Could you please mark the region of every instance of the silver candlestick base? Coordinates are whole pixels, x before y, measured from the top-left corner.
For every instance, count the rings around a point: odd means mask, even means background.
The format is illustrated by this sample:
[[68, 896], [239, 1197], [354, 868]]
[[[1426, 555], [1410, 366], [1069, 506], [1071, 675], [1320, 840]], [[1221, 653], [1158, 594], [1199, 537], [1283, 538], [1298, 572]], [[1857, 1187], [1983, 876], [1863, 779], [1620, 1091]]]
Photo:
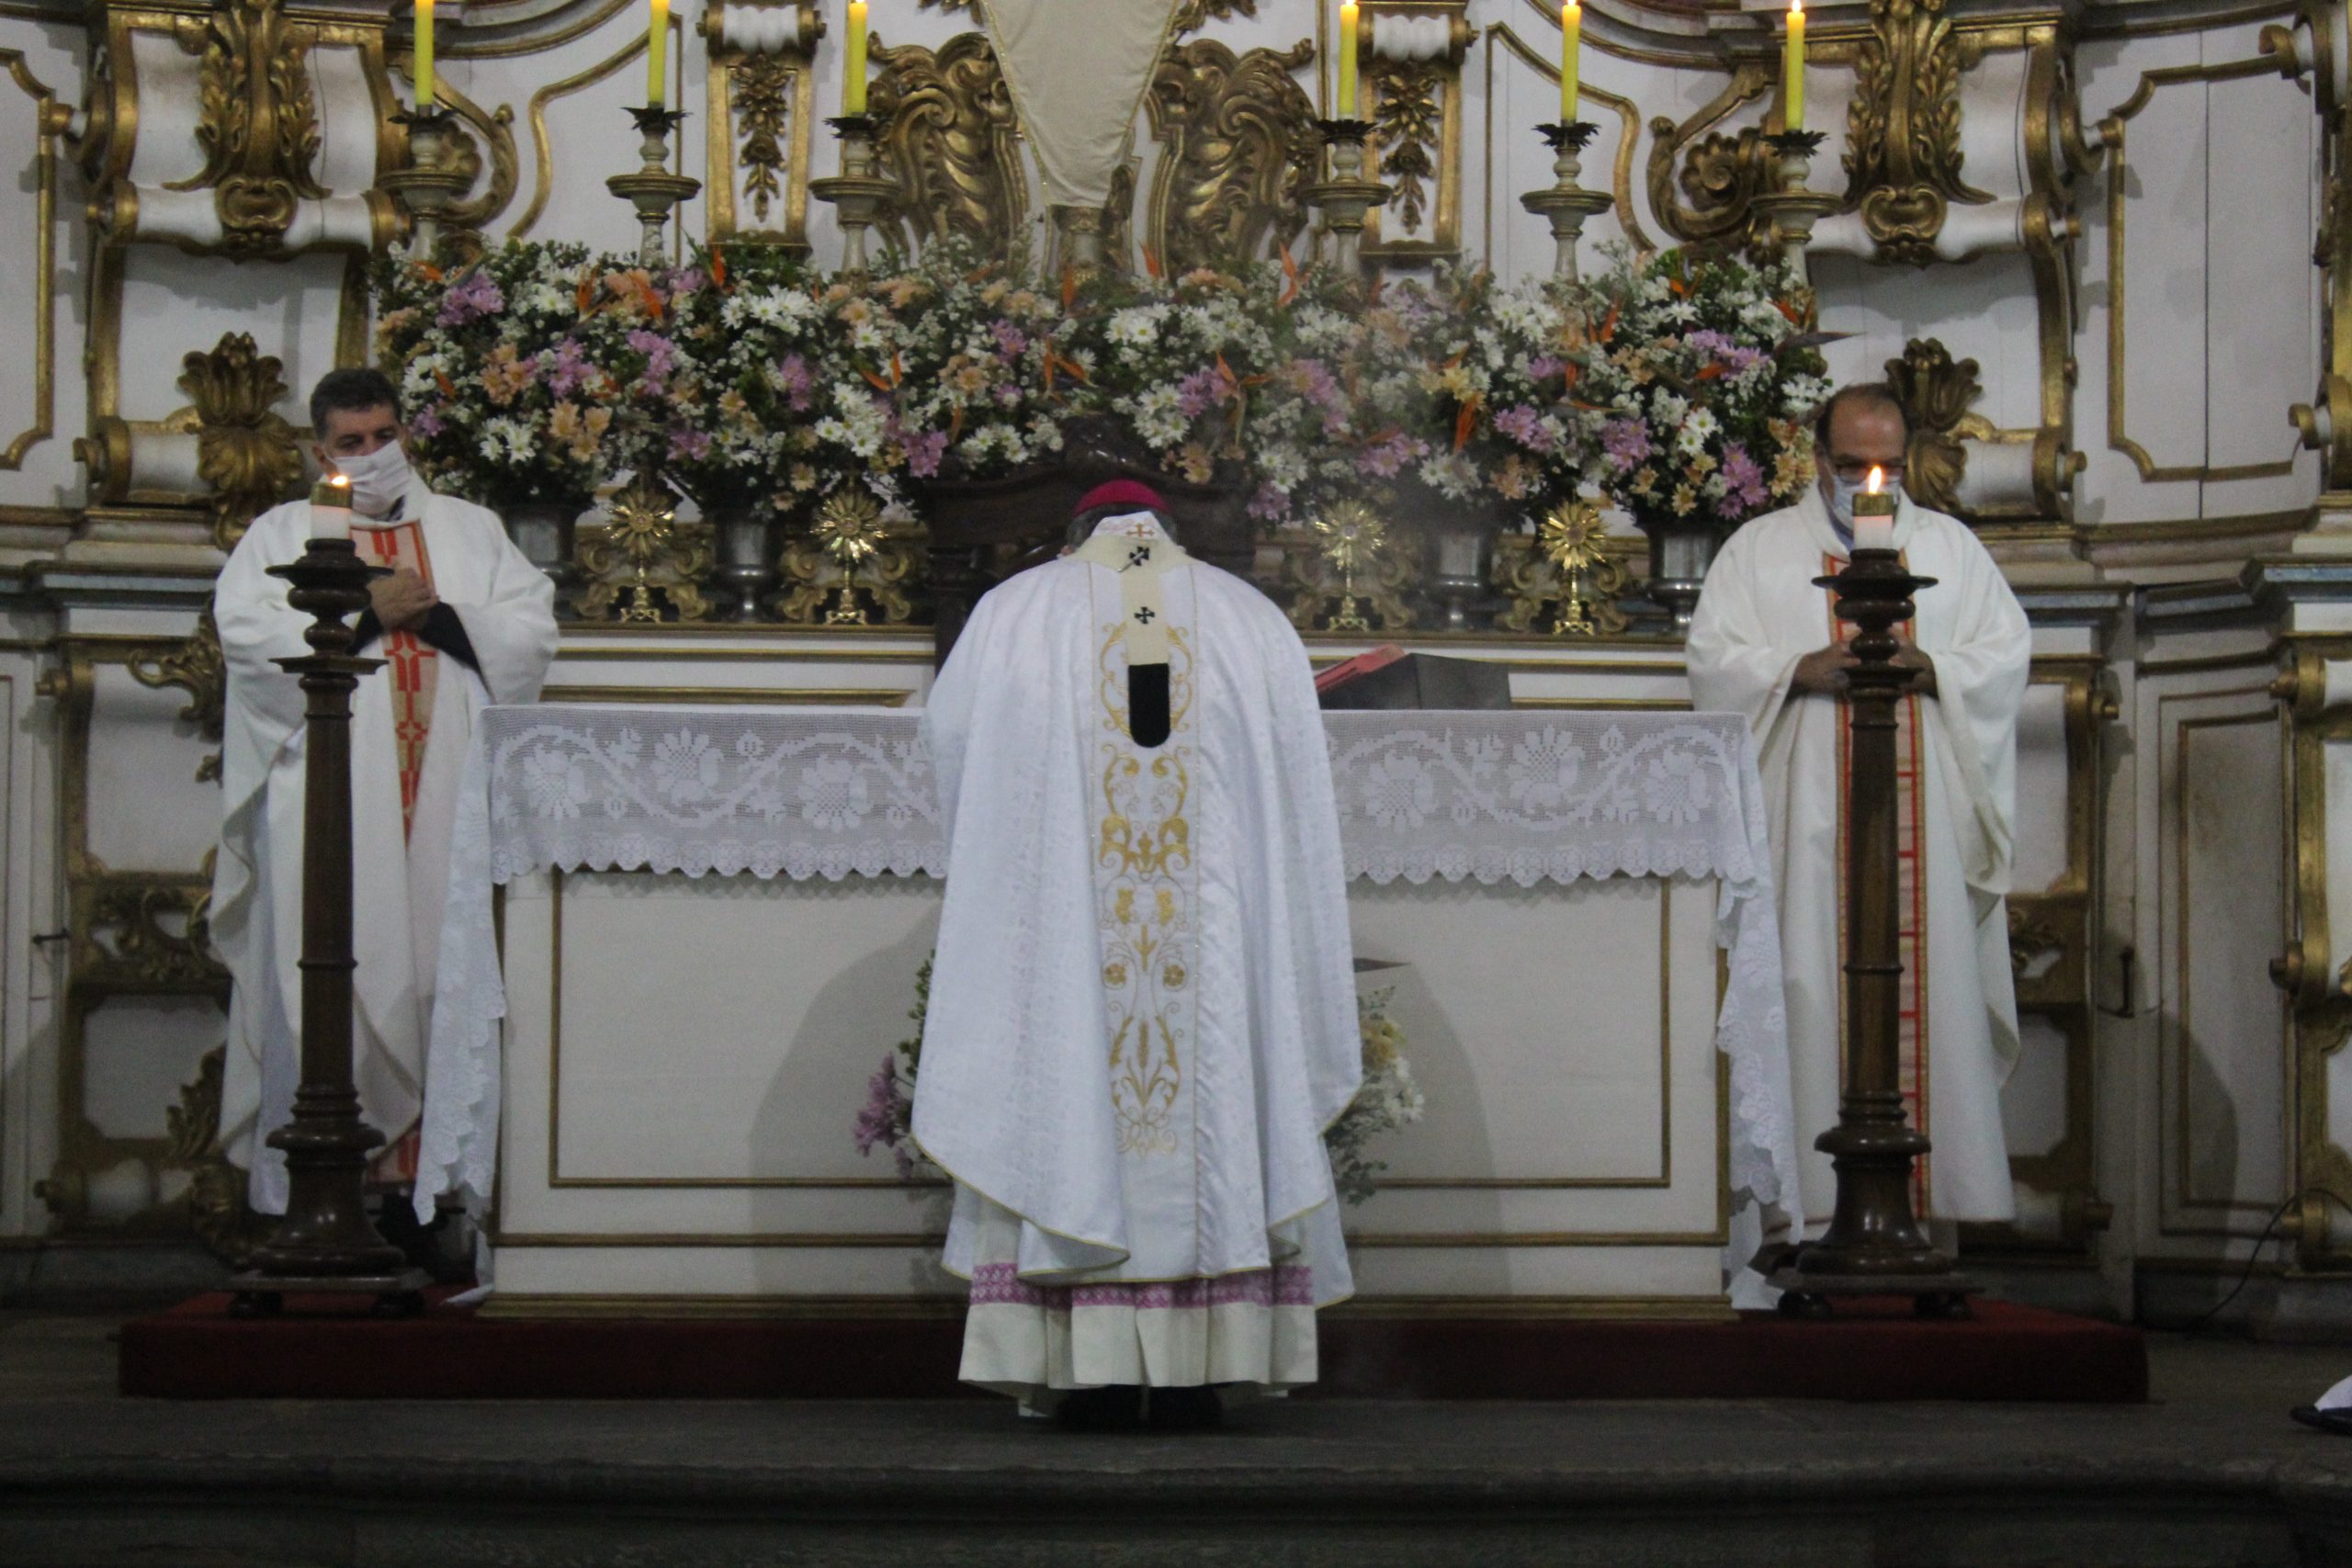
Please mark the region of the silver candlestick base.
[[1804, 288], [1811, 288], [1806, 256], [1815, 223], [1838, 209], [1838, 197], [1805, 186], [1811, 159], [1826, 140], [1826, 131], [1800, 130], [1771, 133], [1765, 138], [1779, 158], [1780, 188], [1755, 196], [1753, 205], [1767, 221], [1766, 243], [1779, 250], [1783, 265]]
[[1583, 188], [1578, 182], [1581, 153], [1600, 130], [1595, 122], [1577, 121], [1540, 125], [1539, 131], [1555, 152], [1555, 186], [1521, 196], [1522, 208], [1547, 220], [1555, 241], [1555, 276], [1572, 282], [1578, 280], [1577, 246], [1585, 221], [1613, 204], [1610, 195]]
[[1334, 235], [1334, 264], [1344, 275], [1361, 268], [1361, 238], [1368, 212], [1385, 203], [1391, 188], [1377, 180], [1364, 177], [1365, 141], [1372, 129], [1370, 122], [1358, 119], [1322, 119], [1316, 122], [1330, 155], [1333, 177], [1306, 187], [1305, 198], [1321, 211], [1325, 225]]
[[881, 121], [870, 114], [836, 116], [827, 121], [841, 140], [842, 173], [809, 182], [810, 193], [834, 205], [844, 239], [843, 272], [864, 275], [869, 268], [866, 231], [881, 218], [898, 188], [894, 180], [879, 173], [876, 148]]
[[411, 255], [430, 261], [441, 241], [444, 215], [470, 190], [472, 178], [454, 166], [452, 133], [457, 117], [453, 111], [434, 104], [397, 111], [390, 118], [406, 130], [409, 152], [408, 166], [385, 172], [378, 183], [391, 194], [409, 220], [409, 246]]
[[608, 190], [635, 206], [642, 227], [639, 261], [647, 267], [660, 266], [667, 260], [664, 234], [673, 208], [699, 192], [702, 184], [693, 177], [673, 173], [667, 167], [670, 132], [684, 121], [685, 113], [658, 106], [639, 106], [628, 109], [641, 135], [641, 167], [636, 172], [607, 177]]

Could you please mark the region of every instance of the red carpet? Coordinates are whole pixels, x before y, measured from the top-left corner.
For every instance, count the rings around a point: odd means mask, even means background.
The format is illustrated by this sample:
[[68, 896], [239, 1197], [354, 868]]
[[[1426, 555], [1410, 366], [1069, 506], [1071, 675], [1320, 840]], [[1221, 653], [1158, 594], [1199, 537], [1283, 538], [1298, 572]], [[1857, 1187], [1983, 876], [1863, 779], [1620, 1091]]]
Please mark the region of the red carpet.
[[[231, 1319], [226, 1294], [208, 1294], [124, 1326], [120, 1338], [120, 1391], [158, 1397], [462, 1398], [931, 1398], [970, 1393], [956, 1382], [961, 1317], [583, 1319], [489, 1318], [436, 1304], [417, 1319], [380, 1321], [330, 1298], [294, 1298], [281, 1319]], [[1904, 1305], [1822, 1324], [1750, 1314], [1734, 1321], [1679, 1322], [1540, 1318], [1432, 1318], [1343, 1310], [1322, 1318], [1322, 1397], [1531, 1400], [1739, 1397], [2140, 1403], [2148, 1396], [2145, 1355], [2138, 1329], [1983, 1300], [1969, 1322], [1917, 1322]]]

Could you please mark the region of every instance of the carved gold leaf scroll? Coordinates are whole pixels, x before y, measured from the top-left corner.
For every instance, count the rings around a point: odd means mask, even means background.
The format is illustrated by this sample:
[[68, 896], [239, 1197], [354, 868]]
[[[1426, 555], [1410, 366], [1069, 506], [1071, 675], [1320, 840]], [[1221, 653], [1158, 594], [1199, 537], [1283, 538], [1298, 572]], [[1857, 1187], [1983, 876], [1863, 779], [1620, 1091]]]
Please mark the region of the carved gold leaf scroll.
[[1451, 74], [1435, 61], [1376, 59], [1364, 73], [1374, 104], [1373, 138], [1379, 153], [1378, 173], [1395, 186], [1390, 202], [1407, 233], [1418, 231], [1431, 197], [1430, 186], [1437, 178], [1437, 158], [1442, 134], [1440, 96]]
[[1164, 53], [1146, 98], [1154, 134], [1166, 146], [1155, 176], [1148, 230], [1148, 243], [1170, 276], [1201, 265], [1231, 265], [1262, 256], [1269, 238], [1285, 249], [1306, 225], [1304, 189], [1316, 179], [1319, 144], [1311, 104], [1292, 73], [1315, 59], [1312, 42], [1302, 40], [1287, 51], [1254, 49], [1238, 55], [1222, 42], [1203, 38]]
[[223, 248], [232, 254], [259, 254], [279, 249], [302, 199], [323, 198], [329, 194], [311, 174], [322, 138], [311, 92], [308, 59], [316, 28], [287, 21], [280, 0], [229, 0], [206, 17], [181, 17], [174, 33], [182, 49], [199, 55], [197, 140], [207, 160], [198, 175], [165, 187], [176, 191], [211, 190], [224, 234]]
[[1779, 179], [1776, 158], [1753, 127], [1728, 135], [1713, 129], [1736, 110], [1768, 93], [1771, 78], [1770, 68], [1750, 62], [1740, 65], [1724, 89], [1690, 118], [1679, 123], [1662, 116], [1651, 121], [1653, 143], [1645, 172], [1650, 205], [1668, 231], [1685, 243], [1741, 245], [1758, 242], [1766, 224], [1752, 205], [1754, 197], [1774, 189]]
[[[224, 731], [226, 665], [211, 608], [209, 604], [200, 613], [194, 633], [174, 649], [158, 655], [135, 657], [128, 661], [128, 671], [141, 684], [155, 690], [173, 685], [189, 694], [190, 701], [179, 716], [180, 721], [196, 725], [206, 740], [217, 746], [221, 742]], [[199, 764], [196, 778], [199, 784], [220, 778], [221, 754], [215, 750]]]
[[1904, 481], [1905, 491], [1922, 506], [1957, 515], [1960, 511], [1958, 490], [1965, 470], [1966, 454], [1961, 441], [1972, 404], [1982, 393], [1978, 363], [1973, 359], [1955, 361], [1939, 339], [1910, 339], [1901, 357], [1884, 362], [1885, 378], [1902, 404], [1909, 432]]
[[1171, 23], [1172, 35], [1181, 36], [1198, 30], [1213, 19], [1227, 20], [1235, 17], [1254, 17], [1258, 15], [1258, 0], [1179, 0]]
[[300, 478], [301, 465], [295, 431], [274, 407], [288, 395], [281, 362], [275, 356], [259, 355], [251, 334], [233, 333], [225, 334], [211, 351], [186, 355], [178, 387], [190, 398], [198, 418], [198, 475], [212, 490], [209, 503], [215, 544], [223, 550], [232, 548], [254, 517], [284, 497]]
[[870, 110], [888, 124], [879, 148], [885, 166], [899, 186], [894, 211], [923, 240], [960, 235], [974, 241], [993, 255], [1005, 254], [1024, 216], [1028, 198], [1014, 141], [1016, 117], [1010, 91], [986, 36], [970, 32], [952, 39], [935, 52], [917, 45], [873, 46], [870, 56], [881, 70], [869, 93]]
[[1941, 0], [1871, 0], [1871, 32], [1859, 49], [1857, 89], [1848, 113], [1847, 195], [1884, 260], [1924, 265], [1935, 259], [1935, 246], [1951, 202], [1984, 203], [1993, 198], [1962, 180], [1960, 76], [1982, 50], [1953, 34]]

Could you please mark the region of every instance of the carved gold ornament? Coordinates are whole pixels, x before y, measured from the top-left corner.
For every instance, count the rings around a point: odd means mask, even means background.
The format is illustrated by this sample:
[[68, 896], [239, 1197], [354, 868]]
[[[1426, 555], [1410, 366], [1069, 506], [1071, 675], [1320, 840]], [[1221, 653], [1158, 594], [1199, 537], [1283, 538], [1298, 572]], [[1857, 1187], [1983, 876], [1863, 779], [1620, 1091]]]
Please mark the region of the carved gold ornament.
[[[1393, 547], [1386, 525], [1369, 505], [1356, 500], [1333, 503], [1286, 541], [1290, 579], [1296, 592], [1289, 613], [1300, 629], [1371, 630], [1375, 616], [1382, 630], [1409, 626], [1413, 616], [1401, 593], [1408, 579], [1408, 567]], [[1328, 619], [1322, 619], [1327, 601], [1336, 600]]]
[[1990, 426], [1968, 412], [1982, 391], [1977, 362], [1971, 358], [1955, 362], [1939, 339], [1910, 339], [1901, 357], [1884, 362], [1885, 379], [1903, 407], [1909, 434], [1904, 478], [1904, 489], [1919, 505], [1960, 516], [1959, 491], [1967, 462], [1962, 437], [1989, 432]]
[[296, 432], [274, 409], [288, 394], [280, 359], [259, 354], [250, 333], [225, 333], [211, 350], [186, 355], [178, 386], [191, 400], [198, 423], [198, 476], [209, 488], [214, 543], [224, 551], [233, 547], [254, 517], [283, 499], [300, 479], [301, 463]]
[[1395, 183], [1391, 203], [1408, 231], [1419, 230], [1431, 197], [1429, 184], [1437, 178], [1436, 156], [1441, 133], [1439, 99], [1445, 73], [1435, 62], [1381, 60], [1369, 73], [1375, 103], [1373, 138], [1379, 150], [1378, 174]]
[[739, 162], [746, 171], [742, 187], [757, 223], [766, 225], [772, 207], [782, 198], [787, 165], [784, 141], [794, 68], [779, 57], [757, 54], [734, 66]]
[[788, 542], [779, 563], [789, 586], [779, 601], [779, 614], [787, 623], [856, 626], [869, 625], [871, 616], [861, 594], [892, 625], [910, 620], [915, 608], [908, 585], [918, 563], [922, 531], [888, 523], [874, 498], [861, 491], [843, 490], [826, 499], [808, 534]]
[[1755, 197], [1776, 188], [1780, 179], [1776, 155], [1753, 128], [1728, 136], [1713, 129], [1735, 111], [1771, 91], [1771, 68], [1752, 62], [1740, 64], [1728, 85], [1690, 119], [1678, 123], [1664, 116], [1651, 120], [1653, 142], [1645, 172], [1651, 207], [1669, 233], [1685, 243], [1738, 245], [1760, 243], [1769, 224], [1752, 204]]
[[1170, 24], [1172, 36], [1180, 36], [1199, 30], [1212, 19], [1227, 20], [1237, 17], [1254, 18], [1258, 16], [1258, 0], [1179, 0]]
[[[153, 656], [132, 656], [126, 664], [130, 673], [142, 685], [153, 689], [177, 687], [189, 694], [190, 701], [178, 716], [181, 722], [196, 725], [206, 740], [217, 746], [223, 740], [227, 665], [209, 604], [199, 612], [197, 626], [187, 639], [171, 650]], [[201, 784], [220, 778], [221, 754], [215, 750], [199, 764], [195, 779]]]
[[1982, 55], [1982, 46], [1953, 34], [1942, 0], [1871, 0], [1871, 31], [1860, 46], [1857, 87], [1848, 112], [1847, 203], [1858, 210], [1883, 259], [1919, 265], [1930, 263], [1951, 203], [1982, 204], [1993, 198], [1962, 179], [1960, 77]]
[[1623, 632], [1630, 622], [1616, 603], [1625, 588], [1625, 569], [1610, 553], [1600, 510], [1595, 502], [1581, 500], [1562, 504], [1541, 521], [1534, 535], [1510, 533], [1497, 539], [1491, 580], [1510, 600], [1498, 618], [1498, 626], [1516, 632], [1531, 632], [1540, 626], [1548, 608], [1554, 611], [1551, 629], [1555, 636], [1597, 637]]
[[1164, 146], [1152, 186], [1147, 242], [1170, 277], [1203, 265], [1231, 265], [1263, 256], [1269, 242], [1285, 249], [1306, 226], [1305, 190], [1317, 178], [1320, 142], [1313, 125], [1314, 108], [1293, 74], [1315, 59], [1313, 45], [1304, 39], [1289, 51], [1254, 49], [1239, 54], [1215, 39], [1203, 39], [1166, 51], [1156, 71], [1145, 101], [1154, 133]]
[[199, 54], [197, 140], [207, 159], [198, 174], [164, 187], [175, 191], [212, 190], [226, 252], [239, 256], [279, 250], [302, 199], [322, 199], [330, 194], [312, 175], [322, 136], [310, 83], [309, 52], [318, 35], [315, 27], [288, 21], [280, 0], [229, 0], [205, 17], [179, 17], [175, 35], [185, 51]]
[[1015, 107], [993, 51], [984, 34], [967, 33], [950, 39], [935, 52], [917, 45], [872, 46], [870, 58], [880, 70], [869, 91], [869, 109], [886, 124], [879, 149], [884, 170], [899, 186], [894, 210], [924, 241], [959, 235], [974, 241], [989, 254], [1006, 254], [1028, 209], [1027, 187], [1018, 157]]
[[[614, 497], [608, 524], [579, 529], [578, 557], [587, 581], [577, 601], [582, 619], [612, 618], [626, 624], [660, 624], [665, 617], [654, 595], [659, 592], [683, 622], [707, 620], [712, 607], [699, 585], [716, 562], [708, 525], [677, 523], [670, 494], [657, 484], [640, 478]], [[628, 603], [615, 609], [624, 593]]]
[[165, 1108], [166, 1135], [162, 1163], [190, 1171], [187, 1200], [191, 1225], [198, 1238], [214, 1254], [233, 1266], [243, 1267], [254, 1249], [274, 1226], [275, 1220], [256, 1213], [247, 1205], [248, 1175], [228, 1160], [219, 1140], [226, 1054], [226, 1044], [215, 1047], [200, 1059], [196, 1077], [180, 1088], [176, 1104]]

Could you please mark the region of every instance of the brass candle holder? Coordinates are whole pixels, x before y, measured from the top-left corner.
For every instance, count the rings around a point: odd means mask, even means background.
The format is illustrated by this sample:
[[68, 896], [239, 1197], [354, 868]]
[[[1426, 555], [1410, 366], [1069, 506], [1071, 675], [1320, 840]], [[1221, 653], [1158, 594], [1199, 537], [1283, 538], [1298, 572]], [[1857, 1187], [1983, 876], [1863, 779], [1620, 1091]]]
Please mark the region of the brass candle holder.
[[1391, 187], [1364, 175], [1364, 159], [1371, 123], [1363, 119], [1339, 118], [1315, 121], [1329, 154], [1333, 176], [1307, 186], [1305, 198], [1321, 212], [1325, 226], [1334, 236], [1334, 264], [1344, 274], [1361, 269], [1361, 236], [1369, 212], [1385, 202]]
[[1578, 120], [1566, 123], [1548, 123], [1536, 128], [1555, 152], [1555, 186], [1521, 196], [1522, 208], [1547, 220], [1556, 243], [1555, 276], [1572, 282], [1578, 280], [1577, 248], [1583, 225], [1591, 217], [1611, 207], [1612, 197], [1607, 193], [1586, 189], [1579, 185], [1581, 154], [1600, 130], [1596, 123]]
[[1815, 222], [1838, 209], [1838, 197], [1806, 187], [1811, 160], [1826, 140], [1826, 132], [1810, 130], [1772, 132], [1764, 139], [1776, 153], [1779, 177], [1778, 188], [1756, 195], [1752, 204], [1767, 221], [1766, 243], [1779, 250], [1784, 265], [1804, 287], [1810, 288], [1806, 254]]
[[[1815, 581], [1837, 592], [1837, 616], [1860, 628], [1849, 646], [1857, 661], [1847, 671], [1851, 766], [1844, 899], [1849, 935], [1846, 974], [1845, 1075], [1838, 1124], [1816, 1138], [1815, 1148], [1831, 1155], [1836, 1174], [1835, 1213], [1824, 1237], [1784, 1250], [1768, 1281], [1783, 1292], [1780, 1311], [1791, 1316], [1828, 1317], [1832, 1297], [1908, 1296], [1921, 1316], [1967, 1316], [1967, 1297], [1978, 1288], [1920, 1234], [1910, 1199], [1914, 1161], [1930, 1152], [1930, 1140], [1908, 1123], [1900, 1087], [1899, 835], [1895, 813], [1895, 706], [1916, 673], [1894, 661], [1899, 647], [1892, 627], [1912, 617], [1914, 595], [1936, 581], [1909, 574], [1894, 548], [1856, 547], [1843, 570]], [[1855, 520], [1893, 517], [1893, 494], [1857, 496]]]
[[423, 105], [395, 112], [390, 118], [406, 130], [409, 153], [408, 165], [381, 174], [378, 183], [391, 194], [408, 218], [410, 254], [424, 260], [433, 259], [441, 239], [443, 216], [468, 193], [472, 178], [458, 167], [454, 152], [455, 112], [437, 105]]
[[810, 193], [834, 205], [844, 240], [843, 272], [862, 275], [869, 269], [866, 231], [881, 219], [897, 189], [896, 181], [878, 173], [877, 141], [882, 122], [870, 113], [834, 116], [826, 122], [841, 140], [841, 174], [809, 182]]
[[673, 209], [699, 192], [702, 182], [667, 168], [670, 133], [684, 122], [685, 112], [661, 106], [638, 106], [628, 109], [640, 135], [641, 167], [634, 172], [607, 177], [608, 190], [636, 207], [641, 226], [639, 264], [648, 267], [661, 266], [668, 259], [664, 235]]
[[[231, 1279], [234, 1316], [275, 1315], [289, 1292], [375, 1295], [379, 1313], [421, 1311], [426, 1277], [379, 1235], [366, 1212], [364, 1182], [369, 1156], [386, 1138], [363, 1119], [353, 1074], [354, 946], [350, 748], [351, 700], [361, 676], [381, 667], [383, 660], [353, 655], [354, 629], [343, 620], [368, 605], [368, 582], [388, 571], [359, 559], [349, 536], [311, 537], [301, 558], [268, 571], [289, 583], [288, 604], [314, 618], [304, 636], [312, 652], [277, 661], [299, 681], [306, 695], [300, 1076], [291, 1120], [265, 1141], [287, 1156], [288, 1205], [245, 1271]], [[348, 491], [322, 489], [322, 507], [348, 507]]]

